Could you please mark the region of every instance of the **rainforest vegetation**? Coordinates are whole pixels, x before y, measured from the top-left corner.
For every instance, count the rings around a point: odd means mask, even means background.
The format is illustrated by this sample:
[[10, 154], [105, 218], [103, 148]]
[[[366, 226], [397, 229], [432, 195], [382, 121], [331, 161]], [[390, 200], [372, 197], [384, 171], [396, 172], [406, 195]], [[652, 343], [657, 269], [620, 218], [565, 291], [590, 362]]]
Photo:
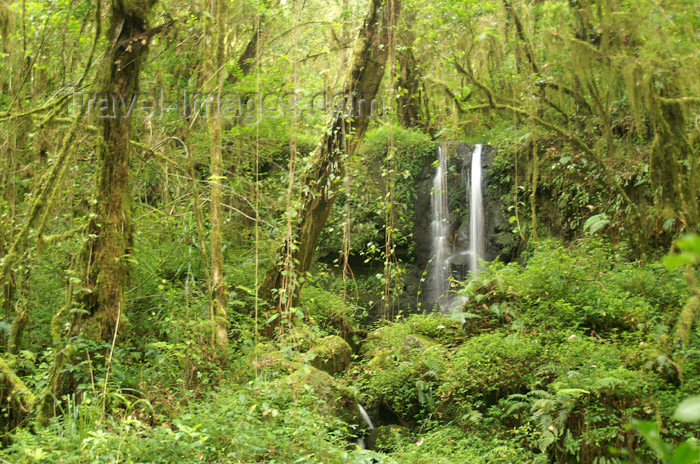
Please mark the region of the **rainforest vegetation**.
[[[580, 463], [587, 464], [642, 463], [691, 464], [700, 462], [700, 85], [700, 4], [693, 0], [87, 0], [0, 0], [0, 463]], [[484, 252], [474, 245], [474, 179], [482, 170]], [[437, 243], [450, 252], [443, 305], [434, 293]], [[436, 238], [437, 193], [449, 211], [443, 235]], [[480, 259], [467, 270], [458, 258]], [[467, 160], [483, 148], [483, 161]]]

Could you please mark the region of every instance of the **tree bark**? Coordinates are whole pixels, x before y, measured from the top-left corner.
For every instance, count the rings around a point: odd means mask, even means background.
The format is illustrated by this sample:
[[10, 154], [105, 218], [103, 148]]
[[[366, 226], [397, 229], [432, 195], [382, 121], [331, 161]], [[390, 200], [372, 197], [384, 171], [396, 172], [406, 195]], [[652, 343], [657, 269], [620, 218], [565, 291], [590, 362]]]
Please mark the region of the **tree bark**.
[[111, 116], [100, 119], [101, 140], [97, 151], [98, 163], [96, 176], [94, 217], [88, 226], [89, 240], [82, 259], [85, 272], [84, 291], [79, 299], [86, 312], [76, 316], [72, 329], [73, 334], [80, 331], [90, 339], [111, 342], [124, 307], [125, 293], [129, 272], [128, 258], [132, 251], [132, 232], [129, 175], [130, 116], [121, 101], [129, 102], [138, 89], [138, 80], [142, 61], [147, 51], [147, 44], [150, 37], [147, 19], [154, 2], [153, 0], [114, 0], [111, 5], [111, 22], [108, 34], [109, 44], [107, 69], [100, 88], [110, 103]]
[[[344, 79], [342, 94], [346, 97], [344, 111], [339, 111], [330, 118], [317, 147], [312, 154], [312, 166], [304, 176], [302, 192], [291, 237], [285, 238], [276, 260], [266, 274], [260, 294], [268, 302], [281, 313], [283, 306], [292, 306], [298, 295], [302, 278], [309, 271], [318, 239], [329, 215], [336, 197], [342, 191], [345, 157], [355, 154], [368, 127], [372, 101], [376, 96], [383, 77], [388, 55], [388, 44], [389, 30], [396, 22], [401, 7], [400, 0], [386, 0], [385, 5], [379, 0], [370, 0], [368, 11], [354, 44], [352, 60]], [[351, 109], [354, 113], [352, 119], [347, 117]]]
[[[213, 345], [224, 348], [228, 345], [228, 326], [227, 311], [228, 297], [226, 287], [223, 280], [222, 225], [222, 191], [221, 184], [224, 179], [222, 149], [222, 120], [216, 112], [208, 117], [208, 123], [210, 147], [210, 182], [211, 194], [210, 213], [211, 229], [210, 234], [211, 256], [211, 290], [210, 313], [213, 332]], [[211, 32], [211, 46], [207, 68], [205, 72], [205, 81], [215, 80], [217, 93], [221, 96], [223, 89], [223, 74], [221, 70], [225, 64], [225, 34], [226, 0], [211, 0], [210, 11], [215, 12]], [[257, 39], [257, 33], [253, 36]]]
[[408, 48], [398, 53], [399, 71], [395, 85], [397, 94], [397, 116], [400, 124], [405, 127], [427, 127], [420, 113], [422, 107], [421, 102], [421, 94], [422, 90], [419, 78], [416, 61], [411, 48]]

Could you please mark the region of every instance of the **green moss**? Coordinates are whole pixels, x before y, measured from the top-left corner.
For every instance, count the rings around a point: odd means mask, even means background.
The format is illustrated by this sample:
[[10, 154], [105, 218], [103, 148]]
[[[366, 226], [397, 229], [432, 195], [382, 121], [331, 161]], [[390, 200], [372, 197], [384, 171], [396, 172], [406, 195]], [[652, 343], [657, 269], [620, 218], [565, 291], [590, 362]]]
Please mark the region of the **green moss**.
[[329, 336], [319, 340], [318, 345], [309, 350], [304, 359], [311, 365], [332, 375], [345, 371], [351, 363], [352, 353], [351, 347], [340, 336]]
[[411, 329], [412, 333], [421, 334], [433, 338], [445, 344], [452, 345], [461, 342], [465, 335], [462, 324], [454, 319], [440, 314], [417, 314], [409, 317], [405, 322]]
[[345, 422], [357, 424], [361, 423], [361, 418], [357, 405], [357, 399], [354, 393], [349, 389], [337, 381], [327, 373], [316, 368], [307, 365], [289, 375], [287, 381], [291, 390], [295, 392], [301, 392], [309, 390], [321, 400], [316, 403], [316, 407], [321, 413], [339, 418]]
[[437, 341], [429, 337], [423, 335], [417, 334], [410, 334], [404, 338], [402, 347], [405, 349], [414, 350], [424, 351], [429, 348], [439, 345]]
[[499, 397], [525, 390], [536, 381], [535, 369], [542, 361], [542, 356], [546, 352], [536, 339], [515, 334], [493, 333], [474, 337], [465, 342], [454, 356], [439, 391], [445, 413], [452, 417], [475, 406], [482, 406], [489, 403], [494, 404]]

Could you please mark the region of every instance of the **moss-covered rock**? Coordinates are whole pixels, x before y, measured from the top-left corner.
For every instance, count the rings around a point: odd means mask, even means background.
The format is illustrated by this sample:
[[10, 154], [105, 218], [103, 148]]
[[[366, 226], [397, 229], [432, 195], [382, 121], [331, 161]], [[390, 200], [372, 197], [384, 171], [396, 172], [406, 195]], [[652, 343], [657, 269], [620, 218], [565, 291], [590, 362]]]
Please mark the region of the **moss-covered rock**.
[[318, 345], [308, 351], [304, 358], [308, 363], [317, 368], [330, 374], [335, 374], [343, 371], [347, 369], [351, 361], [352, 355], [352, 349], [344, 339], [338, 336], [329, 336], [320, 339]]
[[411, 333], [421, 334], [435, 339], [441, 343], [447, 345], [456, 345], [462, 342], [465, 338], [465, 334], [461, 322], [444, 315], [437, 313], [430, 313], [428, 314], [419, 314], [410, 316], [404, 323], [410, 328]]
[[365, 440], [365, 442], [367, 449], [388, 453], [393, 451], [400, 446], [402, 439], [405, 440], [410, 435], [407, 428], [394, 425], [388, 425], [384, 426], [380, 426], [369, 431]]
[[409, 334], [403, 341], [402, 345], [404, 349], [414, 350], [418, 350], [423, 351], [431, 347], [438, 345], [439, 343], [435, 340], [427, 336], [418, 334]]
[[349, 424], [360, 424], [362, 420], [357, 405], [357, 400], [355, 395], [352, 391], [325, 372], [312, 366], [306, 365], [292, 373], [288, 377], [288, 381], [290, 388], [294, 391], [299, 391], [303, 389], [312, 389], [314, 393], [320, 400], [317, 405], [319, 411], [326, 414], [339, 418]]
[[[394, 418], [405, 424], [413, 424], [428, 417], [434, 409], [439, 382], [448, 362], [449, 353], [446, 348], [432, 340], [432, 346], [425, 349], [407, 349], [401, 341], [395, 348], [383, 348], [356, 371], [358, 376], [354, 384], [363, 394], [362, 400], [371, 415], [383, 415], [381, 409], [387, 409]], [[428, 337], [427, 340], [416, 337], [410, 341], [421, 347], [423, 343], [431, 344]]]
[[362, 357], [369, 358], [374, 356], [381, 350], [389, 347], [394, 348], [411, 332], [409, 328], [403, 324], [390, 324], [376, 329], [368, 334], [368, 335], [361, 343], [359, 352]]
[[260, 343], [247, 355], [250, 360], [250, 364], [257, 370], [264, 370], [269, 372], [290, 373], [304, 365], [295, 359], [291, 359], [280, 351], [272, 343]]

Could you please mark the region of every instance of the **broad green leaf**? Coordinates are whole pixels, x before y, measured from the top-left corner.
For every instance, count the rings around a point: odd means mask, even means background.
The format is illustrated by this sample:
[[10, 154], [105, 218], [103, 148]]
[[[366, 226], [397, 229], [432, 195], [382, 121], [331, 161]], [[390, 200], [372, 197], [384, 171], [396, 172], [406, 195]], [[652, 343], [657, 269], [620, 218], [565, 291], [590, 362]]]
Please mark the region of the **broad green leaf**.
[[672, 270], [684, 265], [693, 264], [693, 259], [689, 255], [685, 254], [677, 254], [667, 255], [662, 258], [663, 264], [668, 268], [666, 269]]
[[696, 422], [700, 421], [700, 396], [693, 396], [682, 401], [677, 408], [674, 414], [673, 418], [680, 421], [685, 422]]
[[700, 458], [700, 447], [694, 446], [688, 440], [678, 446], [673, 453], [673, 464], [696, 464]]

